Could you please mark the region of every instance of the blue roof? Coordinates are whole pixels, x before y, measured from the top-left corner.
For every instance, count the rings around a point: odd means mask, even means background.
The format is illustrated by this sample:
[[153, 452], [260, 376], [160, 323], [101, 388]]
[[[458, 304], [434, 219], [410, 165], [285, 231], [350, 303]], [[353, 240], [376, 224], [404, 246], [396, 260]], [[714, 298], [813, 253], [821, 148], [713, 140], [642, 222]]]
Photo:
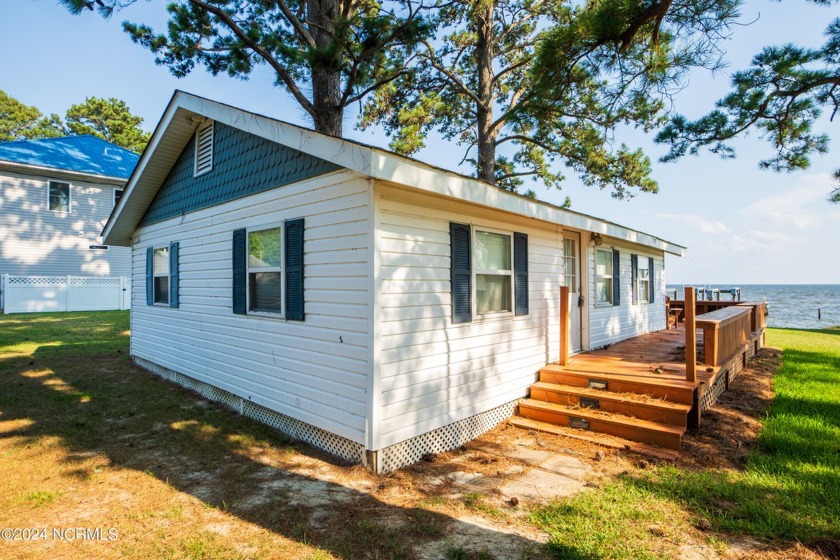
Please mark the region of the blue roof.
[[128, 179], [141, 156], [121, 147], [91, 135], [65, 137], [5, 142], [0, 143], [0, 162], [9, 162], [18, 164], [38, 166], [79, 173]]

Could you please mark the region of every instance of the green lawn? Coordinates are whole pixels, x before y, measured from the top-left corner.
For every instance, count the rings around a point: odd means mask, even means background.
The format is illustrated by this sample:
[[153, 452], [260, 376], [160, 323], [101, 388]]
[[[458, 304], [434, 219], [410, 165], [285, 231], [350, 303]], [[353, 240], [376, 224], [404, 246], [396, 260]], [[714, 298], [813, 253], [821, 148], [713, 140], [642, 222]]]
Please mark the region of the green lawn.
[[[604, 487], [535, 511], [531, 519], [552, 534], [552, 544], [560, 558], [647, 558], [660, 556], [652, 545], [656, 542], [644, 528], [671, 508], [679, 508], [691, 521], [708, 520], [713, 531], [727, 535], [746, 535], [768, 541], [810, 541], [816, 539], [840, 539], [840, 330], [817, 331], [768, 329], [766, 345], [783, 349], [783, 365], [775, 379], [775, 396], [756, 447], [750, 454], [742, 471], [734, 473], [715, 469], [690, 471], [670, 466], [628, 473]], [[685, 517], [671, 509], [670, 518], [678, 521]]]

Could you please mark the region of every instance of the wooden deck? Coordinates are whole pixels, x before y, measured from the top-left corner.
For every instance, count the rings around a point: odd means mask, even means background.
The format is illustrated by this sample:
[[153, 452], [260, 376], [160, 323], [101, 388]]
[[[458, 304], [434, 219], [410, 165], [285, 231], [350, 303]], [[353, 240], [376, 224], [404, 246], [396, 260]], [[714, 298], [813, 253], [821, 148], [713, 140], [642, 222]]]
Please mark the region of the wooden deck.
[[[716, 337], [714, 356], [704, 356], [704, 346], [709, 346], [710, 336], [719, 337], [719, 322], [708, 320], [704, 323], [700, 315], [697, 325], [707, 325], [696, 332], [698, 353], [695, 359], [695, 381], [687, 381], [688, 362], [685, 355], [686, 335], [685, 326], [642, 335], [617, 343], [605, 348], [570, 356], [564, 365], [549, 364], [542, 368], [538, 382], [532, 385], [530, 398], [522, 401], [519, 407], [519, 419], [513, 419], [512, 423], [528, 429], [543, 429], [556, 433], [556, 426], [598, 432], [665, 449], [679, 450], [682, 437], [687, 429], [698, 425], [702, 414], [730, 384], [763, 343], [764, 323], [759, 321], [756, 330], [750, 331], [750, 323], [741, 321], [739, 338], [726, 333], [727, 339], [736, 341], [724, 347]], [[724, 351], [727, 355], [718, 356], [718, 350]]]

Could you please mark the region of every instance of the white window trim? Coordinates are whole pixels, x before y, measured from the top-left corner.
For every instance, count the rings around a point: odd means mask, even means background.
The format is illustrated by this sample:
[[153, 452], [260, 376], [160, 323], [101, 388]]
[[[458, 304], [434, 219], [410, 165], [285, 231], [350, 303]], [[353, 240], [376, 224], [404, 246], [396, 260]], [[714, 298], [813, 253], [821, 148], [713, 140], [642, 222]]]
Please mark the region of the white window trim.
[[124, 187], [122, 188], [114, 188], [113, 191], [113, 206], [116, 207], [117, 203], [117, 194], [116, 196], [117, 191], [122, 191], [123, 196], [125, 193], [125, 189]]
[[512, 268], [514, 263], [514, 232], [478, 225], [471, 225], [471, 257], [472, 261], [471, 288], [471, 308], [473, 322], [503, 318], [515, 318], [514, 310], [515, 304], [515, 289], [513, 268], [506, 271], [510, 284], [510, 292], [509, 311], [501, 311], [484, 313], [482, 314], [478, 313], [477, 281], [477, 276], [483, 274], [496, 275], [500, 275], [498, 270], [491, 269], [487, 270], [483, 269], [479, 270], [477, 264], [477, 252], [476, 248], [477, 240], [477, 232], [483, 232], [504, 235], [510, 237], [510, 262]]
[[[197, 128], [194, 135], [195, 140], [194, 143], [194, 178], [208, 173], [213, 170], [214, 166], [215, 150], [215, 121], [210, 120], [208, 125], [206, 122], [202, 122]], [[199, 171], [198, 167], [199, 157], [199, 134], [206, 129], [210, 129], [211, 142], [210, 143], [210, 165], [205, 169]]]
[[[245, 228], [246, 230], [246, 315], [250, 316], [285, 320], [286, 302], [286, 284], [285, 271], [286, 267], [285, 258], [285, 226], [283, 222]], [[281, 250], [280, 253], [281, 267], [273, 267], [257, 268], [253, 270], [256, 272], [280, 272], [281, 284], [281, 312], [251, 310], [251, 268], [249, 264], [250, 260], [250, 234], [254, 232], [264, 231], [272, 229], [280, 229]]]
[[[49, 180], [47, 187], [47, 211], [60, 214], [68, 214], [72, 213], [72, 194], [73, 190], [72, 185], [69, 181], [55, 181]], [[50, 196], [51, 186], [54, 183], [59, 183], [68, 185], [68, 211], [56, 210], [52, 210], [50, 207], [50, 202], [51, 194]]]
[[[171, 292], [172, 288], [171, 282], [170, 257], [170, 245], [165, 245], [163, 246], [154, 246], [152, 250], [152, 280], [153, 286], [152, 290], [153, 300], [152, 302], [154, 306], [169, 307], [172, 296]], [[164, 302], [155, 300], [156, 286], [156, 278], [167, 278], [167, 301]], [[160, 250], [166, 250], [167, 268], [166, 273], [158, 273], [155, 269], [154, 265], [156, 261], [156, 253]]]
[[[647, 256], [637, 255], [637, 273], [636, 284], [633, 288], [636, 290], [637, 300], [639, 304], [650, 304], [650, 283], [652, 275], [648, 265], [649, 261]], [[648, 270], [648, 275], [646, 288], [643, 293], [640, 288], [642, 284], [641, 270]], [[642, 262], [644, 262], [644, 267], [642, 266]]]
[[[612, 286], [613, 280], [615, 276], [613, 256], [613, 248], [606, 248], [596, 247], [595, 249], [593, 266], [594, 278], [594, 298], [593, 298], [596, 308], [603, 308], [614, 307], [613, 297], [614, 291], [614, 287]], [[597, 271], [598, 263], [598, 251], [610, 254], [609, 255], [610, 271], [609, 275], [599, 276]], [[598, 290], [599, 278], [609, 278], [610, 288], [607, 293], [609, 298], [608, 302], [602, 302], [598, 301]]]

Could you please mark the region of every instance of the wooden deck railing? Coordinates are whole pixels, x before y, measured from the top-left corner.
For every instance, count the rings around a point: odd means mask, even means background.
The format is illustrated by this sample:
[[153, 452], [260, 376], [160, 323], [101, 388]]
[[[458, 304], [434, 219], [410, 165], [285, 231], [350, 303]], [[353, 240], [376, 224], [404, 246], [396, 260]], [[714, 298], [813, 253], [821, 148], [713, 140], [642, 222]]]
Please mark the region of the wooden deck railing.
[[752, 328], [753, 306], [729, 306], [698, 316], [695, 325], [703, 330], [704, 352], [705, 356], [704, 363], [710, 366], [718, 366], [744, 345], [748, 339]]

